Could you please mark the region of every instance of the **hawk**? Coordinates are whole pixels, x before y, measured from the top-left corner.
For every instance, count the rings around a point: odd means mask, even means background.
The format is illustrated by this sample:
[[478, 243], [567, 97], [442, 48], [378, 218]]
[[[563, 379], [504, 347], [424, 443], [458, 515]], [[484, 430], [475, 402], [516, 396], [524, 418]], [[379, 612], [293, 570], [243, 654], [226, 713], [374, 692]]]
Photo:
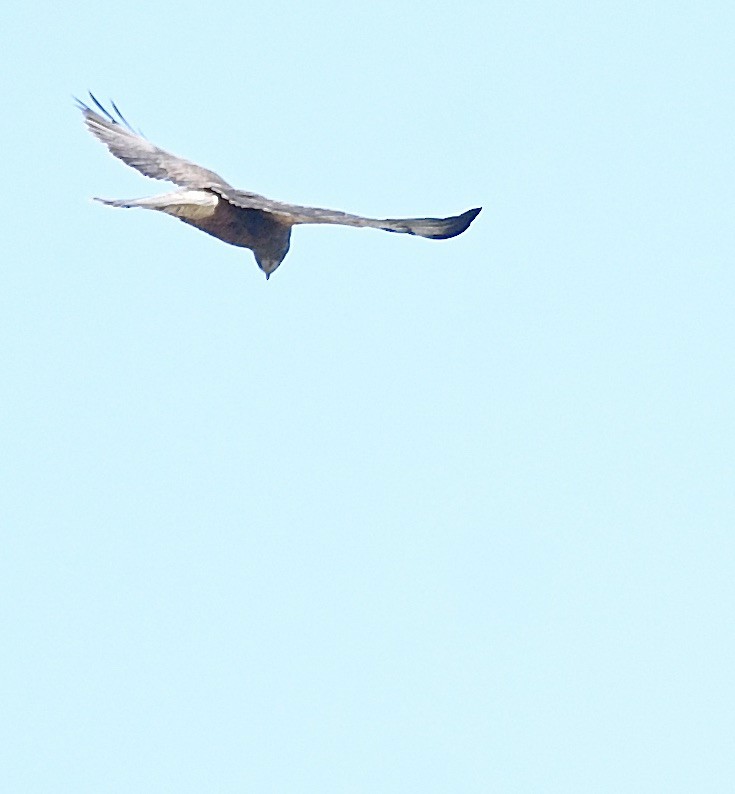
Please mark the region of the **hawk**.
[[333, 224], [381, 229], [386, 231], [410, 234], [432, 239], [451, 238], [464, 232], [482, 208], [471, 209], [460, 215], [446, 218], [373, 219], [339, 211], [294, 205], [275, 201], [254, 193], [235, 189], [217, 174], [191, 162], [173, 155], [154, 145], [131, 127], [114, 103], [109, 113], [90, 92], [95, 109], [76, 99], [87, 128], [116, 157], [148, 177], [173, 182], [180, 189], [157, 196], [126, 200], [95, 199], [106, 205], [125, 208], [138, 207], [159, 211], [175, 217], [229, 244], [250, 249], [267, 280], [284, 259], [289, 249], [292, 226], [299, 224]]

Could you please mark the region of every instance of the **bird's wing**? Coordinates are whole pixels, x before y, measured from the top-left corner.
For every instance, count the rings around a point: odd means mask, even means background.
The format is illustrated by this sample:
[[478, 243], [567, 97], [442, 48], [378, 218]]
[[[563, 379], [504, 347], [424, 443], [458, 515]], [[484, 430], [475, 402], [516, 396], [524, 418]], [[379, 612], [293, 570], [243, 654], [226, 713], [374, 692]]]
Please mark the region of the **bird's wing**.
[[235, 206], [247, 209], [257, 209], [276, 215], [280, 221], [288, 225], [303, 224], [331, 224], [375, 228], [392, 232], [412, 234], [432, 239], [444, 239], [453, 237], [464, 232], [479, 213], [481, 208], [471, 209], [460, 215], [446, 218], [426, 218], [374, 219], [333, 210], [308, 207], [288, 204], [271, 200], [257, 194], [215, 186], [211, 189]]
[[92, 134], [105, 145], [113, 155], [145, 175], [155, 179], [167, 180], [183, 187], [192, 187], [229, 186], [219, 175], [193, 163], [169, 153], [157, 147], [132, 129], [113, 102], [112, 107], [115, 115], [107, 111], [90, 92], [90, 96], [100, 113], [78, 100], [77, 101], [84, 116], [86, 125]]

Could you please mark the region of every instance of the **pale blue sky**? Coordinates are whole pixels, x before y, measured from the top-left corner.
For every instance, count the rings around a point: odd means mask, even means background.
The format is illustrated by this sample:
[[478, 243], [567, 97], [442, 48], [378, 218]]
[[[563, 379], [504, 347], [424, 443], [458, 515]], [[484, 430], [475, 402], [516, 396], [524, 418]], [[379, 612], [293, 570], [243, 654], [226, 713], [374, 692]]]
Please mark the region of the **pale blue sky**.
[[[58, 792], [730, 792], [733, 785], [735, 526], [734, 12], [730, 2], [315, 3], [139, 3], [16, 6], [2, 35], [4, 228], [0, 274], [0, 519], [1, 525], [0, 791]], [[379, 216], [454, 214], [481, 204], [485, 209], [465, 235], [443, 242], [338, 227], [297, 227], [286, 262], [267, 283], [249, 255], [158, 214], [107, 209], [88, 197], [136, 197], [167, 189], [118, 163], [85, 131], [70, 96], [88, 90], [110, 98], [157, 144], [218, 171], [233, 184], [277, 198]]]

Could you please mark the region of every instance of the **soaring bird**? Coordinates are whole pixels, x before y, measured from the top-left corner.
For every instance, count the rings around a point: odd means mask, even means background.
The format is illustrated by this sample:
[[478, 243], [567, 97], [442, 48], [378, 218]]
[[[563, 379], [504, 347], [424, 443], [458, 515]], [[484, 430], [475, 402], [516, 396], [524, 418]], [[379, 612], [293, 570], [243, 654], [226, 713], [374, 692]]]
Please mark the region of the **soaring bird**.
[[136, 207], [160, 211], [173, 216], [229, 244], [250, 249], [267, 280], [281, 263], [289, 250], [292, 227], [297, 224], [333, 224], [381, 229], [386, 231], [410, 234], [432, 239], [451, 238], [464, 232], [482, 208], [471, 209], [457, 216], [438, 218], [373, 219], [339, 211], [294, 205], [275, 201], [254, 193], [235, 189], [217, 174], [191, 162], [160, 149], [134, 130], [113, 102], [110, 113], [89, 93], [96, 110], [76, 99], [90, 132], [107, 147], [113, 155], [148, 177], [172, 182], [181, 188], [161, 195], [144, 198], [125, 200], [95, 199], [109, 206], [129, 208]]

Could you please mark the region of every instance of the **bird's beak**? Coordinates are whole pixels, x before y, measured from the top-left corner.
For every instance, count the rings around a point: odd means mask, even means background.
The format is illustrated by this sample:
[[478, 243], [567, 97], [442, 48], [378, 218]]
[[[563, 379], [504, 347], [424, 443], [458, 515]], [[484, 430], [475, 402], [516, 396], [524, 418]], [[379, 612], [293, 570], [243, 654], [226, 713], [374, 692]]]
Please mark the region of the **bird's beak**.
[[265, 276], [266, 280], [269, 280], [270, 276], [270, 273], [266, 273]]

